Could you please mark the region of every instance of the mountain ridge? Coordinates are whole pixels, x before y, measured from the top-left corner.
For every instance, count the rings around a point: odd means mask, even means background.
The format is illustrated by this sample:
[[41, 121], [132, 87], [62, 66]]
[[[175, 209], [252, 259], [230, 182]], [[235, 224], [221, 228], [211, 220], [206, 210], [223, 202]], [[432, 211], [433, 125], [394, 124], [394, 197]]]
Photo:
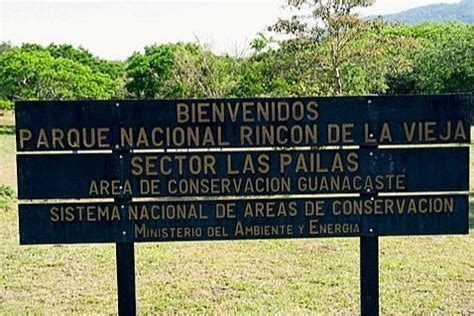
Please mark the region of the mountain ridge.
[[446, 4], [444, 3], [427, 5], [414, 8], [404, 11], [396, 13], [384, 15], [378, 15], [384, 20], [400, 22], [411, 24], [416, 24], [428, 21], [445, 23], [453, 21], [462, 22], [468, 24], [474, 24], [474, 0], [462, 0], [461, 2], [453, 4]]

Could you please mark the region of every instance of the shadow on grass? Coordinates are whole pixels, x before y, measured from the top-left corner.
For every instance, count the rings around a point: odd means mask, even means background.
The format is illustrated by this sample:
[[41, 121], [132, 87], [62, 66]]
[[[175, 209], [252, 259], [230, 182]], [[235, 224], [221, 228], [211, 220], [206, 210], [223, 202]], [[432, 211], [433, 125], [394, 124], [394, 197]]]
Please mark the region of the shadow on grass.
[[14, 135], [15, 133], [15, 126], [0, 126], [0, 136], [3, 135]]

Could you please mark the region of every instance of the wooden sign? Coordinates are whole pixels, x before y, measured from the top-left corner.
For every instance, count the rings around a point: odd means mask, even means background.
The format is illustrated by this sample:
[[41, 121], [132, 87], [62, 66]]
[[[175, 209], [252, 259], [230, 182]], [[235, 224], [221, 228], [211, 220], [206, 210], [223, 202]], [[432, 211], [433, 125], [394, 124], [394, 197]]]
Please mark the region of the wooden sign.
[[468, 233], [468, 201], [470, 122], [469, 95], [443, 95], [438, 96], [383, 96], [319, 98], [109, 101], [17, 102], [16, 119], [20, 237], [21, 244], [204, 240], [436, 234]]
[[21, 205], [20, 210], [20, 239], [22, 243], [77, 243], [163, 241], [249, 239], [329, 237], [372, 235], [382, 236], [391, 235], [448, 234], [467, 233], [466, 227], [468, 202], [464, 195], [420, 196], [405, 196], [316, 198], [235, 200], [173, 201], [125, 203], [59, 203], [35, 205]]
[[436, 96], [404, 96], [316, 98], [245, 99], [173, 100], [108, 101], [16, 102], [17, 151], [42, 151], [140, 148], [145, 149], [198, 148], [275, 147], [345, 145], [466, 143], [471, 139], [468, 132], [470, 119], [468, 96], [458, 95]]

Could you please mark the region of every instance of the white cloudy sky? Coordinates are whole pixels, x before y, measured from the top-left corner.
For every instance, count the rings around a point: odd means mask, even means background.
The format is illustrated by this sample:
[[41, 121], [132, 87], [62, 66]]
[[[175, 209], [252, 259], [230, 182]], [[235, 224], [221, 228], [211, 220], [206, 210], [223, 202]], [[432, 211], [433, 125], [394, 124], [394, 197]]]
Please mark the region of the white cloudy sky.
[[[140, 50], [148, 44], [198, 40], [211, 44], [215, 51], [233, 53], [246, 47], [246, 43], [285, 12], [282, 8], [283, 0], [249, 0], [239, 1], [235, 0], [139, 1], [80, 1], [0, 0], [0, 41], [10, 41], [15, 44], [26, 42], [33, 42], [46, 45], [50, 43], [67, 43], [88, 48], [93, 53], [102, 57], [112, 59], [124, 59], [134, 51]], [[456, 3], [460, 0], [377, 0], [374, 6], [363, 11], [365, 15], [392, 13], [418, 6], [436, 3]]]

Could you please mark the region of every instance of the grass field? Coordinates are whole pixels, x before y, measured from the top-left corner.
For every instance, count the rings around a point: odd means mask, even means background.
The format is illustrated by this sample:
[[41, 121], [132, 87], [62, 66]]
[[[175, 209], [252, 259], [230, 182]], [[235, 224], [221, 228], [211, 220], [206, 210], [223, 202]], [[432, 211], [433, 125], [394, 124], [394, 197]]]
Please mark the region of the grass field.
[[[155, 243], [136, 245], [137, 298], [139, 313], [193, 313], [292, 314], [310, 313], [323, 314], [354, 314], [359, 312], [359, 240], [355, 238], [265, 241]], [[116, 288], [115, 249], [113, 245], [19, 246], [17, 211], [13, 202], [10, 207], [0, 210], [0, 314], [53, 313], [116, 314]], [[383, 314], [447, 314], [474, 313], [474, 229], [469, 235], [453, 236], [380, 238], [380, 281], [381, 309]], [[7, 128], [0, 132], [0, 184], [8, 184], [16, 188], [14, 137]], [[474, 228], [474, 217], [470, 226]]]

